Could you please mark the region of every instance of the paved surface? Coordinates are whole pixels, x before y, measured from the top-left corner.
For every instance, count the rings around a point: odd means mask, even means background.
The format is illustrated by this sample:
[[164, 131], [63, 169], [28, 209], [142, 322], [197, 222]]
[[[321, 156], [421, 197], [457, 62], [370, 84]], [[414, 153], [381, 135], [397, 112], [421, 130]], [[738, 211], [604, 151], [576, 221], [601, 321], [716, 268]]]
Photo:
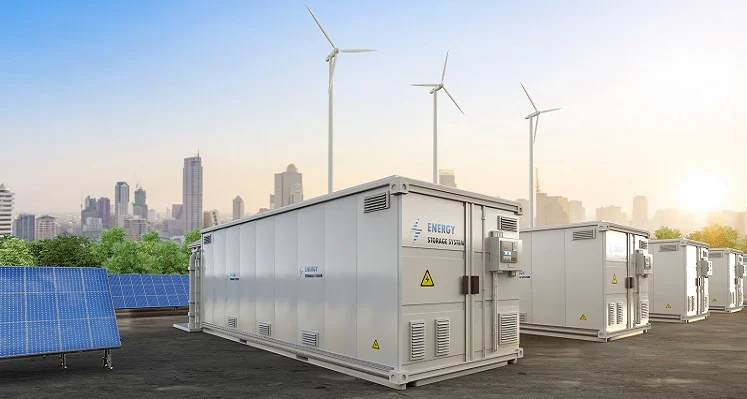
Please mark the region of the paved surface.
[[70, 399], [111, 398], [341, 398], [561, 398], [747, 398], [747, 311], [729, 315], [713, 315], [707, 320], [687, 325], [659, 323], [647, 334], [610, 343], [599, 343], [542, 337], [521, 336], [525, 357], [517, 364], [465, 377], [402, 391], [397, 391], [202, 333], [189, 334], [172, 328], [173, 322], [183, 322], [185, 316], [119, 319], [123, 348], [114, 352], [114, 371], [99, 368], [101, 353], [74, 354], [68, 357], [68, 370], [61, 370], [54, 358], [35, 358], [0, 361], [0, 398], [37, 398], [57, 397]]

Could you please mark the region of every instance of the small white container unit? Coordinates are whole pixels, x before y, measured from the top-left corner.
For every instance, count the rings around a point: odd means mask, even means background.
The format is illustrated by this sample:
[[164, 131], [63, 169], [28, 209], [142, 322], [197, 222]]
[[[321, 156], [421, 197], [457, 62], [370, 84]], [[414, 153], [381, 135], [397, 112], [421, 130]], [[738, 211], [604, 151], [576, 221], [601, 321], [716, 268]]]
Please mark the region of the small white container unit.
[[729, 248], [715, 248], [710, 250], [709, 257], [713, 264], [713, 274], [710, 278], [709, 290], [710, 299], [709, 306], [711, 311], [716, 312], [724, 312], [731, 313], [743, 310], [744, 293], [743, 282], [745, 275], [745, 269], [743, 257], [743, 252]]
[[518, 231], [519, 203], [395, 176], [202, 230], [202, 247], [195, 276], [200, 291], [193, 309], [201, 331], [398, 389], [486, 370], [511, 363], [524, 356], [519, 344], [519, 282], [516, 264], [521, 250]]
[[519, 261], [521, 288], [520, 304], [521, 310], [521, 333], [544, 335], [603, 342], [639, 334], [649, 329], [649, 277], [653, 269], [652, 258], [647, 249], [649, 235], [647, 231], [602, 221], [594, 221], [567, 225], [535, 228], [523, 230], [521, 234], [523, 253]]
[[709, 314], [709, 278], [713, 273], [712, 263], [709, 259], [709, 248], [707, 244], [701, 242], [681, 238], [677, 239], [655, 240], [649, 241], [649, 251], [656, 261], [656, 273], [650, 276], [650, 320], [654, 321], [675, 322], [691, 322], [705, 319]]

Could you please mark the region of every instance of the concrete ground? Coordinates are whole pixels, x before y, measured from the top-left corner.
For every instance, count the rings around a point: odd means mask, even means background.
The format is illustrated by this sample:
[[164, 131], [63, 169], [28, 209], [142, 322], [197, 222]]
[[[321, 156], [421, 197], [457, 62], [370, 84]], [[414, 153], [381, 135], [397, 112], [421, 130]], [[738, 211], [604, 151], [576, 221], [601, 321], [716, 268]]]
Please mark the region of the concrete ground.
[[0, 361], [0, 398], [196, 398], [399, 398], [562, 398], [747, 398], [747, 311], [726, 315], [714, 314], [707, 320], [687, 325], [656, 323], [650, 333], [609, 343], [599, 343], [522, 335], [525, 357], [516, 364], [490, 371], [434, 384], [397, 391], [203, 333], [188, 334], [170, 327], [175, 322], [184, 322], [185, 316], [119, 319], [123, 347], [113, 353], [115, 370], [110, 371], [99, 367], [101, 352], [68, 355], [68, 370], [60, 369], [55, 358], [34, 358]]

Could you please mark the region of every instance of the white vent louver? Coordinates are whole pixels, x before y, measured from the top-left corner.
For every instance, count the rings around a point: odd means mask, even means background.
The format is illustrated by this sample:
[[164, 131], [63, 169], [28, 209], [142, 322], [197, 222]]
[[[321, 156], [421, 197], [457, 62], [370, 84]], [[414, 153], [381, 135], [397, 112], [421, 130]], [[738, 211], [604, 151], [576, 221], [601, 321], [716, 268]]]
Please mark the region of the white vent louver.
[[317, 347], [318, 345], [318, 332], [303, 330], [301, 332], [302, 344], [304, 345]]
[[235, 329], [239, 327], [238, 326], [237, 318], [232, 316], [228, 316], [227, 321], [227, 327]]
[[518, 222], [516, 218], [512, 218], [501, 216], [499, 218], [499, 229], [503, 231], [514, 232], [518, 232]]
[[646, 241], [641, 240], [640, 242], [639, 240], [639, 249], [648, 249], [648, 242]]
[[426, 354], [425, 341], [425, 322], [421, 320], [417, 320], [415, 321], [410, 321], [410, 360], [420, 360], [425, 359]]
[[649, 318], [649, 305], [648, 301], [642, 301], [641, 304], [641, 320], [645, 320]]
[[616, 320], [618, 324], [625, 324], [625, 319], [624, 306], [623, 302], [617, 302], [616, 307], [617, 312], [617, 316]]
[[588, 230], [584, 230], [576, 231], [572, 232], [572, 240], [582, 240], [595, 239], [596, 237], [596, 231], [595, 229], [592, 229]]
[[723, 257], [723, 253], [719, 252], [713, 252], [709, 254], [709, 259], [714, 258], [721, 258]]
[[609, 326], [617, 324], [616, 311], [616, 304], [614, 303], [608, 303], [608, 324]]
[[678, 251], [679, 249], [679, 245], [675, 244], [663, 244], [662, 246], [661, 244], [659, 251], [662, 252], [671, 252]]
[[450, 319], [435, 319], [436, 335], [436, 356], [445, 356], [449, 354], [450, 350]]
[[389, 200], [389, 196], [388, 192], [384, 192], [370, 196], [364, 198], [364, 213], [368, 213], [382, 210], [390, 208]]
[[513, 313], [511, 314], [499, 314], [499, 345], [517, 343], [519, 340], [519, 317], [518, 313]]
[[259, 334], [262, 335], [267, 336], [271, 336], [271, 324], [269, 323], [263, 322], [259, 322], [258, 325]]
[[203, 238], [203, 245], [207, 245], [211, 244], [211, 235], [204, 235]]

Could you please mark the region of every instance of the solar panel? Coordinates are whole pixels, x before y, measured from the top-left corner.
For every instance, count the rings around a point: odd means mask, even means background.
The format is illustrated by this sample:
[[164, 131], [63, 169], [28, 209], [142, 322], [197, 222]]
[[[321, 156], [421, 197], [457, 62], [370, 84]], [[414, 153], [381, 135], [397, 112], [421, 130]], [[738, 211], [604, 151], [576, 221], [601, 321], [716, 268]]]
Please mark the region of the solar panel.
[[[67, 353], [102, 349], [106, 350], [105, 366], [112, 366], [109, 349], [119, 348], [121, 344], [105, 270], [98, 268], [50, 267], [29, 267], [1, 266], [0, 271], [0, 358], [12, 358], [16, 357]], [[65, 358], [61, 355], [64, 367]]]
[[183, 307], [188, 306], [189, 296], [189, 275], [115, 274], [108, 276], [115, 309], [128, 309], [170, 307]]

